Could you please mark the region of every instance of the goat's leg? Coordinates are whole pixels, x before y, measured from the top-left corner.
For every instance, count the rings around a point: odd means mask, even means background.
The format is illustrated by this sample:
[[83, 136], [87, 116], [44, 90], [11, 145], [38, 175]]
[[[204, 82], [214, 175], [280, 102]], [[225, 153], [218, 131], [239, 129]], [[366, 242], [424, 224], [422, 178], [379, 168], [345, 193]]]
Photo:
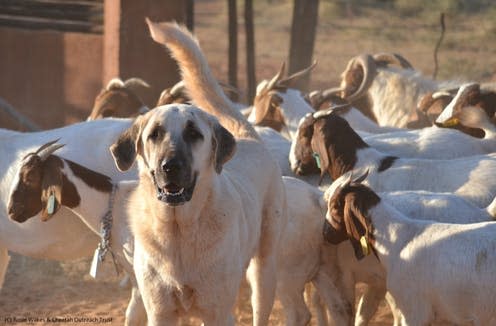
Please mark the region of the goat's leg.
[[307, 325], [311, 319], [311, 315], [305, 303], [304, 296], [305, 284], [305, 280], [300, 280], [292, 278], [288, 276], [289, 277], [282, 277], [278, 276], [278, 284], [277, 295], [285, 311], [286, 325], [293, 326]]
[[324, 272], [320, 270], [312, 281], [320, 296], [329, 310], [333, 323], [333, 325], [351, 325], [353, 319], [352, 308], [352, 304], [342, 297], [341, 293], [335, 285], [331, 278]]
[[147, 316], [145, 308], [138, 287], [133, 284], [131, 298], [127, 307], [126, 311], [126, 315], [125, 326], [143, 326], [147, 325]]
[[314, 291], [311, 297], [312, 306], [313, 306], [316, 312], [317, 325], [320, 326], [327, 326], [328, 324], [327, 311], [325, 304], [319, 294], [318, 291]]
[[368, 325], [369, 322], [378, 309], [380, 302], [384, 299], [386, 292], [385, 287], [368, 285], [365, 289], [365, 291], [359, 301], [356, 312], [355, 319], [355, 326], [363, 326]]
[[7, 248], [3, 247], [0, 247], [0, 290], [2, 289], [10, 259]]

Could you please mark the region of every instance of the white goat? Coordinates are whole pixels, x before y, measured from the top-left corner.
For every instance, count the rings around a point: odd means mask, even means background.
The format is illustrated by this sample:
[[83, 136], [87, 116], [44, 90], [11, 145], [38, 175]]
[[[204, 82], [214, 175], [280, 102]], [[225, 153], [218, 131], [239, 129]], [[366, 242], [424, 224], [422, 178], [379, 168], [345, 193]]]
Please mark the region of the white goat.
[[90, 256], [95, 248], [98, 238], [72, 213], [66, 210], [62, 210], [57, 214], [61, 217], [52, 220], [43, 225], [38, 217], [22, 225], [10, 220], [7, 215], [7, 201], [12, 190], [12, 186], [16, 181], [21, 160], [24, 156], [48, 141], [58, 139], [68, 145], [60, 150], [60, 156], [72, 160], [93, 170], [109, 176], [116, 181], [128, 179], [137, 179], [136, 169], [124, 174], [117, 170], [108, 149], [121, 133], [131, 125], [131, 120], [123, 119], [108, 119], [76, 124], [62, 128], [32, 133], [22, 133], [0, 129], [0, 213], [0, 258], [0, 285], [2, 285], [9, 260], [8, 250], [30, 257], [59, 260], [67, 260]]
[[[434, 193], [422, 191], [400, 191], [388, 193], [379, 193], [380, 198], [404, 214], [414, 219], [423, 220], [427, 219], [445, 223], [467, 224], [494, 220], [496, 216], [496, 197], [488, 207], [482, 209], [453, 194], [443, 193]], [[338, 275], [335, 283], [347, 304], [352, 305], [355, 301], [355, 284], [361, 282], [366, 284], [365, 292], [359, 301], [355, 316], [355, 325], [367, 325], [379, 306], [386, 293], [386, 278], [383, 270], [375, 257], [367, 257], [362, 260], [356, 260], [353, 256], [353, 249], [348, 242], [337, 245], [337, 259], [335, 265], [338, 271], [333, 273]], [[325, 193], [326, 201], [348, 175], [339, 178]], [[396, 321], [395, 307], [394, 303], [386, 295]]]
[[[345, 120], [334, 114], [330, 114], [301, 125], [311, 131], [299, 129], [304, 134], [310, 134], [311, 140], [305, 144], [295, 144], [295, 151], [291, 151], [292, 168], [295, 172], [301, 174], [306, 173], [302, 169], [303, 163], [313, 161], [311, 155], [312, 151], [318, 154], [322, 174], [328, 172], [334, 180], [348, 171], [356, 171], [368, 169], [370, 174], [366, 181], [375, 191], [418, 190], [424, 190], [436, 192], [453, 192], [480, 207], [487, 206], [496, 195], [496, 178], [492, 178], [496, 171], [496, 154], [479, 155], [449, 160], [435, 160], [398, 158], [384, 154], [368, 146]], [[296, 150], [304, 148], [306, 152]]]
[[475, 83], [472, 83], [461, 86], [455, 96], [436, 119], [436, 124], [446, 127], [454, 128], [463, 127], [462, 131], [473, 129], [481, 129], [484, 133], [484, 139], [494, 139], [496, 136], [496, 126], [492, 120], [496, 112], [496, 93], [492, 91], [481, 90], [479, 84]]
[[[282, 79], [281, 78], [284, 73], [284, 64], [277, 75], [273, 77], [270, 81], [264, 80], [258, 84], [254, 105], [248, 118], [251, 123], [258, 126], [267, 126], [281, 133], [289, 140], [294, 140], [300, 119], [309, 113], [315, 112], [315, 108], [308, 102], [312, 99], [307, 99], [300, 91], [289, 87], [291, 81], [308, 72], [311, 67], [295, 75]], [[348, 105], [346, 110], [340, 110], [339, 113], [352, 125], [354, 129], [361, 131], [364, 135], [368, 133], [380, 133], [398, 131], [398, 128], [384, 127], [379, 126], [355, 108]], [[336, 90], [331, 90], [321, 95], [326, 98], [334, 94]]]
[[[27, 155], [20, 163], [18, 175], [15, 179], [9, 198], [8, 210], [11, 220], [22, 223], [35, 216], [41, 215], [41, 221], [64, 220], [69, 216], [57, 216], [51, 219], [61, 208], [65, 207], [80, 218], [81, 222], [97, 235], [101, 234], [101, 226], [106, 215], [111, 214], [111, 224], [110, 249], [112, 253], [108, 253], [106, 261], [112, 261], [114, 253], [117, 262], [124, 268], [128, 275], [133, 275], [132, 258], [134, 243], [128, 224], [126, 211], [127, 199], [138, 183], [138, 180], [122, 181], [114, 185], [111, 179], [105, 175], [86, 168], [74, 162], [51, 154], [63, 145], [56, 144], [52, 142], [41, 147], [35, 152]], [[126, 311], [126, 325], [139, 325], [146, 321], [146, 315], [134, 278], [131, 300]], [[58, 247], [61, 251], [65, 250], [65, 244], [55, 239], [54, 246]], [[43, 231], [47, 233], [54, 230], [48, 221]], [[72, 225], [68, 225], [64, 232], [74, 232]], [[93, 249], [96, 249], [96, 242], [93, 242]], [[30, 199], [31, 203], [26, 203], [26, 199]], [[55, 231], [62, 232], [57, 227]], [[32, 206], [27, 210], [25, 206]]]
[[[438, 82], [424, 76], [413, 68], [409, 62], [398, 54], [390, 54], [384, 53], [372, 56], [367, 54], [361, 55], [351, 59], [342, 75], [341, 86], [343, 90], [343, 97], [356, 106], [360, 105], [357, 101], [365, 98], [365, 104], [359, 107], [368, 117], [376, 121], [380, 126], [407, 127], [412, 112], [416, 110], [420, 98], [429, 91], [436, 91], [440, 89], [451, 88], [461, 83], [454, 81]], [[429, 121], [422, 125], [417, 127], [430, 126]], [[397, 64], [401, 67], [389, 66], [393, 63]]]
[[327, 240], [337, 244], [349, 239], [353, 247], [356, 258], [360, 259], [372, 252], [376, 255], [386, 272], [387, 289], [391, 294], [398, 309], [401, 313], [400, 325], [424, 325], [441, 321], [456, 324], [490, 325], [496, 321], [493, 306], [496, 277], [493, 272], [496, 267], [496, 257], [493, 249], [496, 244], [493, 234], [496, 230], [496, 222], [486, 222], [471, 224], [445, 224], [428, 221], [411, 220], [383, 200], [368, 187], [350, 181], [342, 183], [331, 192], [327, 217]]

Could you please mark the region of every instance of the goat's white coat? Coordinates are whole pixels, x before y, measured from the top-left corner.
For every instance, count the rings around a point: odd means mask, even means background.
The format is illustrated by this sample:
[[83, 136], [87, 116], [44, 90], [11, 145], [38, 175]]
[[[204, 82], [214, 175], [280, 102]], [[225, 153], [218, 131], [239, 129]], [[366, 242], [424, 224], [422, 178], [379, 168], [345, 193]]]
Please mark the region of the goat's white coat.
[[364, 183], [379, 192], [403, 190], [423, 190], [435, 192], [451, 192], [465, 199], [479, 207], [485, 207], [496, 197], [496, 180], [494, 176], [496, 172], [496, 154], [481, 155], [449, 160], [406, 159], [400, 158], [395, 161], [390, 168], [381, 172], [377, 171], [380, 162], [386, 155], [371, 148], [357, 150], [357, 162], [354, 167], [355, 175], [360, 174], [356, 171], [369, 170], [369, 174]]
[[387, 275], [387, 287], [402, 315], [401, 325], [423, 325], [437, 321], [441, 321], [457, 324], [489, 325], [495, 322], [494, 308], [496, 276], [493, 272], [496, 268], [495, 240], [496, 222], [486, 222], [462, 225], [458, 224], [446, 224], [409, 219], [385, 202], [382, 202], [368, 211], [374, 227], [375, 248]]
[[23, 133], [5, 130], [0, 130], [0, 212], [0, 277], [0, 285], [6, 270], [8, 262], [8, 250], [24, 255], [39, 258], [62, 260], [74, 259], [88, 256], [93, 252], [97, 243], [97, 237], [72, 213], [63, 207], [52, 220], [43, 223], [38, 216], [22, 224], [10, 220], [7, 214], [7, 205], [12, 185], [18, 173], [19, 163], [24, 156], [46, 143], [60, 138], [60, 143], [68, 145], [59, 150], [60, 156], [72, 160], [93, 170], [109, 176], [114, 180], [137, 179], [137, 174], [135, 169], [125, 174], [118, 171], [109, 152], [108, 148], [121, 132], [128, 128], [131, 123], [131, 119], [107, 119], [96, 121], [79, 123], [62, 128], [39, 132], [29, 133]]

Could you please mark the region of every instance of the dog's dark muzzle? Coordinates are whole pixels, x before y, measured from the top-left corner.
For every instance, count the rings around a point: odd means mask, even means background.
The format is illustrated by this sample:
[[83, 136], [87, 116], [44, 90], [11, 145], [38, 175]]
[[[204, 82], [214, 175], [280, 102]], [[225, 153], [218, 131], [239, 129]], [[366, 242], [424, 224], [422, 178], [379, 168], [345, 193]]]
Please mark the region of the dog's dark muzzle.
[[160, 170], [152, 173], [153, 180], [156, 187], [157, 194], [157, 198], [162, 201], [171, 206], [176, 206], [181, 205], [190, 200], [191, 200], [196, 182], [196, 175], [192, 175], [191, 167], [185, 161], [177, 158], [173, 158], [168, 160], [164, 159], [160, 166]]

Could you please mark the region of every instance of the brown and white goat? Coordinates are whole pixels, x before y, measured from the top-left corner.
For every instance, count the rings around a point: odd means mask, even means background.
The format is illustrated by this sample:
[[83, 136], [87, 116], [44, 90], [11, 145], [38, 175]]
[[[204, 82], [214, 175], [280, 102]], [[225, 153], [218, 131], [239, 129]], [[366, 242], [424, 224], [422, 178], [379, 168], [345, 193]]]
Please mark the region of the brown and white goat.
[[[418, 71], [414, 70], [409, 62], [398, 54], [383, 53], [374, 55], [364, 54], [351, 59], [342, 75], [341, 86], [343, 90], [342, 96], [349, 101], [371, 119], [377, 122], [380, 126], [407, 127], [421, 97], [429, 91], [435, 91], [453, 86], [457, 82], [444, 82], [440, 83], [421, 75]], [[427, 120], [417, 121], [416, 127], [423, 127], [431, 125]], [[399, 67], [392, 66], [393, 63]]]
[[123, 118], [132, 117], [145, 112], [148, 111], [147, 107], [137, 94], [136, 89], [139, 87], [143, 87], [148, 88], [149, 86], [146, 82], [138, 78], [133, 78], [123, 81], [118, 78], [114, 78], [109, 82], [105, 88], [101, 90], [100, 94], [96, 97], [93, 108], [87, 120], [94, 120], [109, 117], [116, 117]]
[[[496, 171], [496, 153], [442, 160], [404, 158], [388, 155], [369, 146], [349, 125], [345, 120], [333, 113], [312, 117], [308, 117], [302, 121], [302, 126], [299, 130], [304, 137], [298, 138], [292, 148], [290, 157], [293, 170], [299, 174], [304, 174], [317, 168], [313, 155], [318, 157], [321, 174], [329, 173], [333, 181], [348, 171], [358, 171], [369, 168], [370, 174], [367, 180], [374, 190], [381, 191], [412, 190], [423, 190], [437, 192], [453, 192], [480, 207], [485, 207], [496, 195], [496, 179], [491, 177]], [[456, 132], [462, 135], [477, 141], [481, 140]], [[301, 144], [301, 138], [307, 144]], [[443, 150], [455, 150], [450, 147]], [[453, 147], [462, 147], [460, 144]]]
[[341, 179], [339, 183], [329, 195], [328, 211], [326, 217], [327, 222], [325, 228], [326, 239], [333, 244], [340, 244], [348, 239], [354, 250], [354, 256], [359, 260], [369, 255], [371, 259], [382, 265], [385, 270], [387, 289], [392, 296], [400, 318], [399, 325], [424, 325], [440, 322], [459, 325], [490, 325], [496, 322], [493, 304], [496, 279], [494, 272], [496, 259], [493, 249], [496, 245], [493, 234], [496, 230], [496, 222], [484, 222], [472, 224], [447, 224], [429, 221], [421, 221], [408, 218], [386, 202], [371, 189], [359, 183]]
[[248, 121], [257, 126], [264, 126], [269, 127], [281, 133], [290, 140], [294, 137], [299, 119], [309, 112], [314, 111], [300, 91], [292, 88], [291, 87], [295, 80], [310, 73], [317, 63], [315, 61], [310, 67], [286, 77], [282, 77], [285, 73], [285, 64], [282, 65], [279, 71], [270, 81], [264, 80], [258, 84], [253, 107], [248, 117]]
[[[116, 260], [129, 275], [133, 276], [132, 257], [134, 242], [128, 224], [126, 211], [127, 199], [136, 186], [138, 181], [121, 181], [116, 187], [109, 177], [84, 167], [77, 163], [51, 154], [64, 145], [56, 144], [55, 140], [42, 146], [34, 152], [27, 155], [22, 159], [17, 176], [11, 188], [8, 205], [8, 212], [10, 219], [16, 222], [23, 223], [40, 214], [41, 221], [46, 222], [56, 215], [62, 206], [66, 207], [80, 218], [83, 223], [96, 234], [99, 235], [103, 216], [110, 213], [112, 217], [111, 224], [110, 251], [106, 260], [114, 259], [109, 255], [115, 256]], [[126, 311], [126, 325], [139, 325], [146, 321], [146, 314], [135, 282], [132, 277], [133, 285], [131, 300]], [[53, 220], [63, 220], [66, 216], [58, 216]], [[68, 228], [62, 232], [72, 232], [72, 228]], [[50, 229], [51, 224], [47, 222], [46, 229]], [[93, 249], [97, 248], [96, 240]]]
[[436, 124], [443, 127], [455, 128], [474, 136], [483, 136], [479, 138], [488, 138], [495, 133], [496, 96], [496, 92], [482, 89], [478, 83], [463, 84], [457, 91], [455, 96], [439, 115], [435, 121]]

